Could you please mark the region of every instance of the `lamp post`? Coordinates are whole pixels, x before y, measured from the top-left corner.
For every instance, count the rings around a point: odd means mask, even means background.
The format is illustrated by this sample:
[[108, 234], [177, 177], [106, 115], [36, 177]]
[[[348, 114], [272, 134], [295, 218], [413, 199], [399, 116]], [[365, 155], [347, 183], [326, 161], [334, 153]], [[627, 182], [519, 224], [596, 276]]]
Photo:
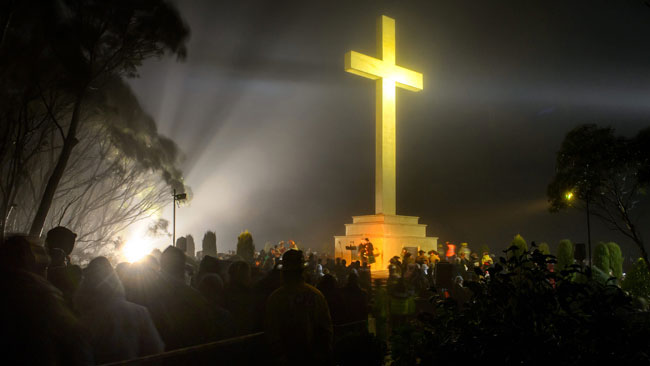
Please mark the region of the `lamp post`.
[[173, 191], [173, 239], [172, 246], [176, 245], [175, 244], [175, 229], [176, 213], [176, 209], [177, 201], [185, 200], [187, 195], [185, 194], [187, 193], [181, 193], [177, 194], [175, 188]]
[[592, 264], [591, 238], [590, 231], [590, 212], [589, 199], [590, 195], [588, 194], [586, 197], [586, 203], [587, 223], [588, 244], [588, 256], [589, 260], [588, 261], [590, 267]]
[[[591, 195], [587, 194], [585, 200], [586, 205], [587, 223], [587, 232], [588, 238], [587, 242], [588, 246], [588, 263], [590, 267], [592, 262], [591, 246], [590, 223], [590, 196]], [[568, 191], [565, 195], [566, 200], [570, 202], [574, 199], [574, 195], [572, 191]]]

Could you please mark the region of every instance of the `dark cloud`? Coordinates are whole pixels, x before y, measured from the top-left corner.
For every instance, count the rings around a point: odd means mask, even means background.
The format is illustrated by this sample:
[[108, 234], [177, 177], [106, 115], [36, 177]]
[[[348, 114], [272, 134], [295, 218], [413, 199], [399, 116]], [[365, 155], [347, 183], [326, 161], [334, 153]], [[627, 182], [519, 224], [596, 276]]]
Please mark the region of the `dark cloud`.
[[[581, 213], [551, 214], [545, 210], [545, 191], [554, 169], [555, 154], [567, 130], [587, 121], [608, 124], [629, 135], [648, 125], [650, 106], [650, 49], [646, 45], [650, 27], [650, 9], [641, 1], [485, 1], [481, 2], [375, 1], [331, 2], [247, 1], [238, 2], [186, 1], [178, 4], [193, 31], [185, 64], [170, 61], [146, 63], [133, 87], [164, 133], [173, 138], [186, 154], [184, 170], [196, 196], [191, 206], [182, 209], [179, 230], [199, 235], [209, 229], [216, 230], [220, 248], [234, 247], [236, 236], [243, 229], [250, 229], [258, 242], [294, 238], [316, 248], [342, 233], [351, 216], [373, 212], [374, 122], [374, 83], [343, 71], [343, 54], [349, 50], [375, 55], [375, 19], [382, 13], [397, 19], [397, 63], [424, 73], [425, 89], [419, 93], [398, 91], [398, 213], [423, 217], [421, 221], [429, 225], [429, 234], [448, 240], [503, 247], [519, 232], [528, 240], [547, 241], [553, 246], [561, 238], [585, 241], [585, 219]], [[627, 241], [595, 222], [594, 239]]]

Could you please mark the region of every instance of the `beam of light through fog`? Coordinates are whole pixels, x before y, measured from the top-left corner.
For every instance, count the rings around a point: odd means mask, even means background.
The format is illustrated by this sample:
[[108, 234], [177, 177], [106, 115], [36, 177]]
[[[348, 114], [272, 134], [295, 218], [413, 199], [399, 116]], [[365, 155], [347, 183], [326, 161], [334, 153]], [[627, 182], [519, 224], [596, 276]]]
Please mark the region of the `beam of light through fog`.
[[[552, 248], [565, 236], [576, 242], [586, 241], [584, 214], [574, 212], [551, 215], [546, 211], [545, 189], [553, 173], [556, 152], [566, 132], [580, 123], [597, 122], [614, 126], [620, 134], [632, 135], [650, 123], [650, 48], [646, 45], [650, 27], [650, 10], [641, 2], [484, 2], [468, 7], [465, 3], [418, 1], [407, 2], [373, 1], [352, 2], [345, 10], [326, 2], [248, 2], [219, 4], [208, 1], [183, 1], [178, 6], [193, 30], [186, 64], [169, 60], [147, 62], [131, 83], [146, 110], [156, 119], [162, 133], [173, 138], [186, 155], [183, 167], [186, 182], [192, 187], [194, 200], [177, 211], [177, 236], [191, 233], [199, 246], [205, 230], [216, 230], [219, 251], [234, 249], [237, 235], [244, 229], [251, 230], [258, 249], [267, 241], [294, 239], [316, 251], [342, 233], [351, 215], [369, 214], [373, 211], [374, 143], [374, 82], [364, 82], [342, 70], [344, 53], [353, 50], [375, 56], [375, 20], [383, 13], [397, 20], [397, 63], [426, 74], [427, 89], [416, 96], [397, 91], [397, 214], [420, 216], [430, 236], [439, 236], [441, 241], [468, 241], [473, 248], [485, 243], [496, 249], [504, 248], [518, 232], [528, 240], [548, 241]], [[593, 241], [613, 239], [632, 251], [629, 241], [593, 220]], [[171, 204], [162, 213], [171, 222]]]

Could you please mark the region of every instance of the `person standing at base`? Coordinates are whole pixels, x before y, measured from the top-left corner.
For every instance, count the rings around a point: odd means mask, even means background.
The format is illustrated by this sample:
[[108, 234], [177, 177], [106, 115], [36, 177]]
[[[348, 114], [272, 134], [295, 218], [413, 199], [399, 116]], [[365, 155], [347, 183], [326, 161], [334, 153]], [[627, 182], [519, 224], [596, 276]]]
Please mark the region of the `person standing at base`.
[[327, 303], [325, 298], [321, 292], [312, 286], [305, 283], [302, 273], [304, 268], [304, 260], [302, 250], [291, 250], [283, 254], [282, 261], [282, 268], [284, 285], [272, 293], [267, 300], [265, 323], [266, 334], [273, 354], [273, 363], [284, 365], [332, 365], [332, 344], [333, 328]]

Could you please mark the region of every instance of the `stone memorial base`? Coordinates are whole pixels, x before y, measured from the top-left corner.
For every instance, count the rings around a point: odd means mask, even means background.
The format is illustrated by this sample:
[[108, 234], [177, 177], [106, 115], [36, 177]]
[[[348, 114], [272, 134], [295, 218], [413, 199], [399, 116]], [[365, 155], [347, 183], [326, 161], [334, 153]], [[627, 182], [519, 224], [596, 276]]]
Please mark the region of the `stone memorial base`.
[[437, 243], [438, 237], [426, 237], [426, 224], [418, 224], [419, 217], [411, 216], [377, 214], [373, 215], [353, 216], [353, 223], [346, 225], [346, 236], [334, 236], [335, 256], [346, 259], [348, 265], [353, 261], [358, 259], [357, 249], [347, 251], [346, 247], [357, 246], [367, 237], [373, 244], [376, 262], [371, 267], [372, 271], [386, 270], [390, 260], [393, 256], [400, 256], [403, 248], [407, 248], [412, 251], [422, 250], [426, 251], [437, 250]]

